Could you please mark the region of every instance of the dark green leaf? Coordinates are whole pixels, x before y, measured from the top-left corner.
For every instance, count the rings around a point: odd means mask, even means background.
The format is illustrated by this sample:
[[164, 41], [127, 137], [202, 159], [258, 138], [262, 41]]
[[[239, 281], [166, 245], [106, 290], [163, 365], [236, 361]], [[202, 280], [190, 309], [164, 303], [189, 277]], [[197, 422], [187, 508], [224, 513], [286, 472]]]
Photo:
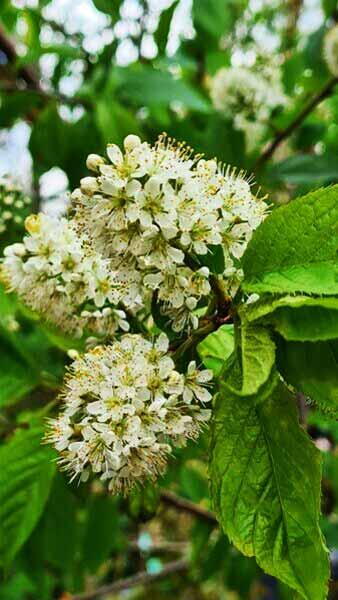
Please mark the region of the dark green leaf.
[[93, 495], [89, 502], [88, 507], [89, 512], [84, 537], [81, 561], [82, 561], [85, 569], [93, 573], [99, 568], [103, 561], [107, 559], [113, 548], [117, 546], [120, 541], [117, 506], [116, 499], [109, 496], [97, 495]]
[[288, 342], [280, 339], [278, 346], [278, 366], [285, 380], [299, 390], [316, 402], [322, 410], [338, 415], [338, 341], [334, 340], [323, 342], [310, 343]]
[[290, 157], [278, 163], [275, 163], [267, 172], [267, 177], [274, 181], [287, 183], [293, 185], [302, 185], [318, 187], [330, 183], [338, 182], [338, 175], [337, 156], [331, 155], [320, 156], [307, 154], [299, 154]]
[[198, 255], [197, 259], [200, 264], [208, 267], [211, 273], [218, 274], [222, 274], [225, 269], [225, 264], [224, 253], [222, 245], [209, 245], [207, 254], [203, 255]]
[[44, 556], [50, 563], [67, 571], [70, 571], [73, 565], [77, 548], [78, 536], [79, 529], [76, 516], [76, 499], [72, 492], [68, 483], [60, 473], [56, 473], [50, 495], [41, 524], [43, 539], [43, 548]]
[[159, 54], [165, 54], [165, 51], [168, 40], [169, 33], [173, 15], [178, 3], [178, 0], [175, 0], [168, 8], [162, 11], [156, 31], [154, 34], [154, 36], [158, 49]]

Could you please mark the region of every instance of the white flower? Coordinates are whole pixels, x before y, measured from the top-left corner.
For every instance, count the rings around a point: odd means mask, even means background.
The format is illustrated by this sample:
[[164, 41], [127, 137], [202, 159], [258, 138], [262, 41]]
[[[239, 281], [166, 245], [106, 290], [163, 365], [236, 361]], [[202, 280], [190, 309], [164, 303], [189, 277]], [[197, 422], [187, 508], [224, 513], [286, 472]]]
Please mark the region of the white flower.
[[138, 335], [126, 335], [109, 346], [95, 348], [75, 360], [68, 375], [63, 395], [65, 408], [59, 417], [50, 421], [46, 438], [60, 453], [60, 465], [73, 476], [86, 480], [91, 473], [97, 473], [101, 479], [109, 481], [109, 489], [114, 492], [127, 492], [133, 484], [155, 477], [163, 471], [172, 446], [185, 444], [188, 438], [196, 439], [202, 425], [210, 417], [209, 412], [199, 406], [193, 399], [200, 397], [204, 403], [210, 398], [203, 385], [210, 380], [208, 371], [199, 371], [190, 365], [186, 376], [177, 373], [172, 359], [168, 354], [168, 338], [162, 333], [153, 343]]
[[235, 128], [245, 131], [249, 150], [253, 149], [264, 133], [265, 127], [271, 113], [276, 107], [285, 104], [286, 100], [282, 90], [278, 65], [274, 65], [274, 68], [265, 68], [257, 66], [256, 68], [238, 67], [220, 68], [212, 79], [210, 89], [211, 99], [216, 109], [234, 119]]
[[9, 288], [17, 291], [28, 305], [64, 329], [81, 336], [83, 332], [109, 337], [119, 329], [127, 330], [127, 319], [117, 319], [116, 309], [134, 316], [141, 310], [149, 311], [151, 301], [157, 299], [161, 311], [176, 332], [198, 326], [197, 309], [208, 304], [206, 297], [210, 294], [209, 271], [204, 272], [198, 267], [208, 260], [214, 246], [220, 246], [227, 266], [222, 275], [225, 291], [231, 295], [240, 278], [240, 272], [234, 268], [234, 260], [241, 257], [254, 230], [266, 216], [267, 204], [252, 193], [250, 182], [243, 174], [193, 155], [190, 149], [163, 136], [152, 146], [132, 134], [125, 139], [123, 150], [113, 144], [107, 146], [107, 159], [90, 154], [87, 163], [96, 176], [82, 178], [81, 186], [72, 193], [71, 218], [58, 220], [42, 215], [32, 215], [24, 222], [29, 235], [24, 238], [23, 245], [6, 251], [2, 274]]
[[[85, 329], [102, 336], [113, 335], [119, 328], [126, 332], [129, 328], [125, 313], [119, 305], [124, 303], [133, 309], [140, 300], [140, 277], [137, 272], [122, 268], [116, 271], [108, 258], [103, 258], [93, 250], [86, 239], [80, 237], [72, 222], [65, 219], [58, 220], [43, 214], [33, 215], [26, 220], [26, 226], [31, 235], [25, 237], [22, 244], [17, 243], [6, 248], [2, 269], [2, 277], [10, 290], [16, 290], [29, 306], [69, 333], [80, 335]], [[80, 307], [86, 303], [86, 309], [81, 311]]]
[[185, 382], [183, 396], [186, 403], [191, 403], [195, 397], [202, 403], [209, 402], [212, 397], [211, 393], [204, 387], [207, 383], [211, 381], [213, 377], [212, 371], [207, 369], [200, 372], [196, 367], [195, 361], [191, 361], [188, 366], [187, 372], [185, 376]]

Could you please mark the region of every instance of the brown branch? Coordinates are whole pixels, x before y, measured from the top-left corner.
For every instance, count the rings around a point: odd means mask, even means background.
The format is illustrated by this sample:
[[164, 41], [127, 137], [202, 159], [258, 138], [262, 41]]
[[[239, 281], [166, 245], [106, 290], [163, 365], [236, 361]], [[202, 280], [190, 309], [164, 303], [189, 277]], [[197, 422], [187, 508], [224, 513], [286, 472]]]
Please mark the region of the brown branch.
[[[54, 92], [50, 93], [46, 91], [41, 88], [29, 88], [29, 90], [37, 94], [43, 100], [47, 102], [51, 101], [55, 101], [71, 106], [81, 105], [85, 108], [92, 108], [93, 105], [89, 99], [78, 96], [66, 96], [63, 94]], [[1, 84], [0, 89], [8, 94], [13, 93], [21, 93], [23, 94], [27, 92], [27, 88], [23, 89], [19, 87], [15, 84], [10, 84], [6, 83], [5, 85]]]
[[252, 170], [259, 170], [273, 155], [275, 151], [283, 141], [289, 137], [302, 123], [309, 114], [326, 98], [330, 96], [335, 86], [338, 82], [338, 77], [334, 77], [327, 81], [323, 88], [309, 100], [302, 110], [288, 126], [277, 134], [260, 156], [252, 168]]
[[160, 492], [160, 497], [163, 503], [171, 505], [180, 510], [188, 513], [206, 521], [213, 525], [217, 525], [218, 523], [216, 517], [214, 513], [187, 499], [183, 498], [168, 490], [162, 489]]
[[[18, 57], [16, 49], [14, 44], [5, 31], [3, 27], [0, 26], [0, 48], [6, 56], [9, 63], [14, 64]], [[40, 92], [41, 90], [39, 79], [33, 68], [27, 65], [24, 65], [18, 69], [18, 74], [25, 82], [29, 88], [36, 90]]]
[[146, 571], [142, 571], [134, 575], [124, 579], [117, 580], [116, 582], [102, 586], [91, 592], [87, 592], [75, 595], [63, 595], [62, 598], [67, 598], [67, 600], [95, 600], [99, 598], [141, 585], [148, 585], [160, 580], [164, 579], [170, 575], [185, 572], [188, 568], [188, 561], [184, 559], [179, 560], [167, 563], [159, 573], [150, 574]]

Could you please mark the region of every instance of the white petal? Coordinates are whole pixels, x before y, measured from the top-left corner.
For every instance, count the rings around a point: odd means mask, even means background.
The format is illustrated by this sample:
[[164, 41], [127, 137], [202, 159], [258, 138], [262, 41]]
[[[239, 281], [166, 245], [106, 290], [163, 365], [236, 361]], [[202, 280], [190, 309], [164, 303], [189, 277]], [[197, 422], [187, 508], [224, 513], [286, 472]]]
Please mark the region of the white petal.
[[120, 149], [117, 145], [113, 144], [109, 144], [107, 147], [107, 155], [111, 162], [115, 165], [121, 165], [123, 162], [123, 155]]

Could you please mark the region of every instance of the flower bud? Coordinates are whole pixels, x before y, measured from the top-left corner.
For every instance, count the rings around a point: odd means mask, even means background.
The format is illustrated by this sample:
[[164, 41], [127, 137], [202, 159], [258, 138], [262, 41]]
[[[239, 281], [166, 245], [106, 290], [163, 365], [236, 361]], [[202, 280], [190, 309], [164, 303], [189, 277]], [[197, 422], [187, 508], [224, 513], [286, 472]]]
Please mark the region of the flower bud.
[[197, 299], [194, 297], [191, 297], [187, 298], [185, 303], [188, 309], [191, 310], [191, 311], [195, 309], [197, 305]]
[[29, 234], [39, 233], [41, 225], [41, 219], [39, 214], [37, 215], [32, 214], [28, 216], [25, 220], [25, 227]]
[[91, 154], [87, 156], [86, 164], [87, 168], [92, 171], [97, 172], [99, 172], [99, 167], [105, 163], [104, 158], [96, 154]]
[[99, 185], [97, 179], [93, 177], [86, 177], [81, 179], [80, 183], [81, 187], [81, 191], [88, 195], [92, 195], [99, 190]]
[[210, 273], [210, 271], [208, 267], [205, 266], [201, 268], [196, 272], [199, 274], [204, 277], [209, 277]]

